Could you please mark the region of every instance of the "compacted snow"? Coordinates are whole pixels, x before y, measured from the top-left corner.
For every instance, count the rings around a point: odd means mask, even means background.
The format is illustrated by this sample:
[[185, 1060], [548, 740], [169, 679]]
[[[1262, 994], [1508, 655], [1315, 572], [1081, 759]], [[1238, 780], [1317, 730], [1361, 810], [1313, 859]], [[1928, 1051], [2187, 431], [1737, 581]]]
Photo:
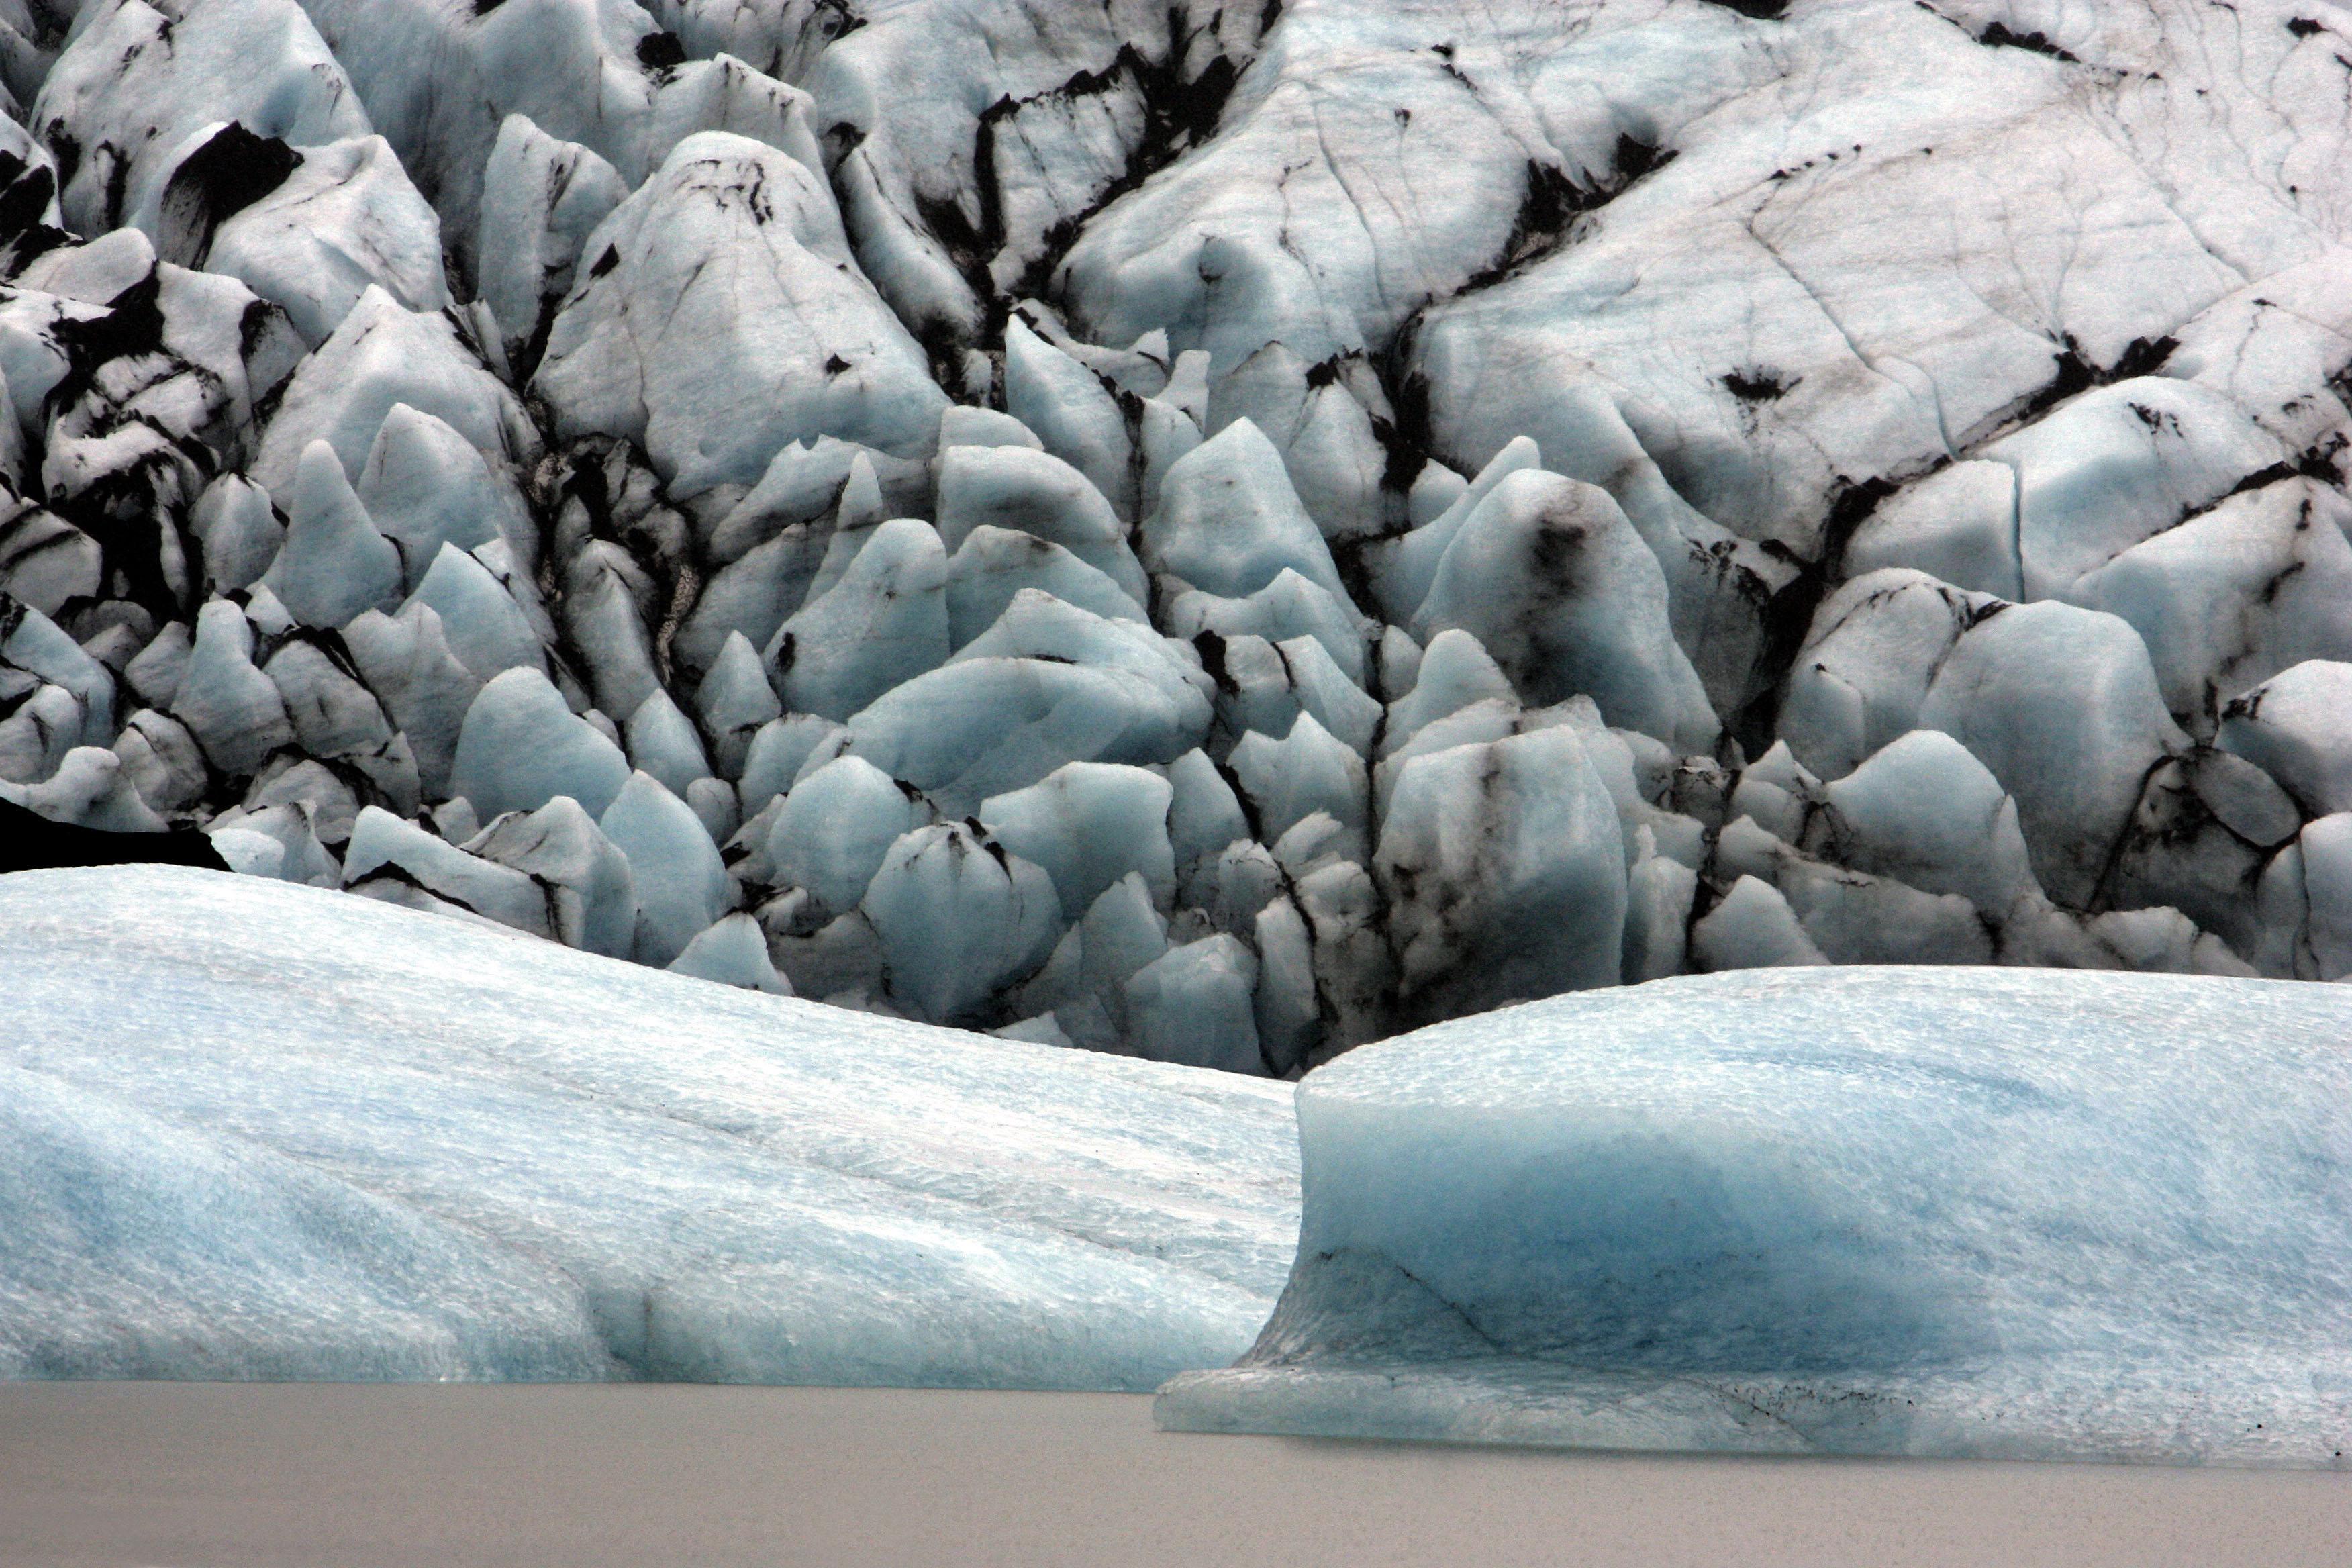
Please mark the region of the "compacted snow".
[[1181, 1427], [1625, 1447], [2340, 1466], [2352, 1441], [2352, 994], [2268, 982], [1960, 969], [1858, 968], [1696, 978], [1528, 1005], [1439, 1026], [1349, 1055], [1299, 1088], [1305, 1212], [1298, 1258], [1279, 1308], [1238, 1368], [1177, 1378], [1158, 1402], [1162, 1424]]
[[1278, 1076], [1400, 1030], [1517, 1001], [1670, 974], [1797, 963], [2023, 964], [2332, 980], [2352, 972], [2352, 248], [2343, 12], [2300, 0], [0, 0], [0, 795], [55, 819], [121, 831], [200, 827], [245, 872], [488, 919], [571, 946], [871, 1013]]
[[496, 930], [266, 880], [165, 867], [19, 873], [0, 879], [0, 1377], [668, 1380], [1147, 1390], [1177, 1370], [1222, 1364], [1247, 1347], [1279, 1286], [1297, 1231], [1297, 1149], [1287, 1089], [1216, 1073], [973, 1037], [665, 975]]

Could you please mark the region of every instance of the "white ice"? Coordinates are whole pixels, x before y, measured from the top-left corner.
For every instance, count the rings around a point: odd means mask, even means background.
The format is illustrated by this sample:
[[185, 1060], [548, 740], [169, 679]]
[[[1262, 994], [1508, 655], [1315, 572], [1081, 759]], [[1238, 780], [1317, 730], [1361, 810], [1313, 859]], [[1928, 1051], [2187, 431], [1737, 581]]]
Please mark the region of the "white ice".
[[9, 1029], [0, 1032], [0, 1179], [12, 1237], [0, 1263], [0, 1374], [18, 1377], [626, 1379], [1135, 1389], [1238, 1353], [1266, 1312], [1295, 1236], [1295, 1153], [1287, 1090], [1224, 1075], [950, 1033], [624, 965], [473, 924], [273, 881], [167, 868], [28, 873], [0, 880], [0, 964], [12, 975]]

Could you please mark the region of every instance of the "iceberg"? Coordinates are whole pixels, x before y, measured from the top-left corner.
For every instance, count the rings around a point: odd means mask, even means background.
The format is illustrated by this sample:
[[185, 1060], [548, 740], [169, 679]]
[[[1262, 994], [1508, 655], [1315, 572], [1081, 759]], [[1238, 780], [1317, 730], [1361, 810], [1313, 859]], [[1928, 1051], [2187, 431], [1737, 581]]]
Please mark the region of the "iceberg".
[[2340, 1467], [2352, 1445], [2352, 1211], [2344, 1177], [2352, 1152], [2352, 994], [2335, 987], [2174, 975], [1886, 967], [1778, 969], [1675, 979], [1462, 1018], [1355, 1052], [1307, 1077], [1297, 1093], [1305, 1209], [1298, 1256], [1278, 1308], [1252, 1352], [1229, 1370], [1182, 1373], [1160, 1391], [1156, 1412], [1167, 1428], [1630, 1448]]
[[234, 1379], [626, 1379], [1145, 1390], [1182, 1368], [1222, 1364], [1244, 1349], [1277, 1290], [1297, 1227], [1295, 1138], [1286, 1087], [1174, 1066], [989, 1038], [834, 1009], [593, 956], [488, 925], [254, 877], [153, 866], [26, 872], [0, 879], [0, 972], [9, 976], [0, 1054], [0, 1376]]

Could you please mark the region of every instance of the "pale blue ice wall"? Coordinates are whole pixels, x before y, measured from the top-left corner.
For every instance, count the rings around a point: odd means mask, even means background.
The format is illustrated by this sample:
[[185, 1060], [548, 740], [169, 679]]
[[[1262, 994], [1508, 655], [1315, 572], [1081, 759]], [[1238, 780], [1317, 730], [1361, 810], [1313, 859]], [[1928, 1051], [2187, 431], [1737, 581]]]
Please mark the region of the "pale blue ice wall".
[[1658, 1447], [2335, 1465], [2352, 1436], [2352, 992], [2266, 982], [1955, 969], [1878, 968], [1699, 977], [1512, 1008], [1365, 1048], [1312, 1076], [1299, 1089], [1306, 1211], [1298, 1261], [1273, 1321], [1239, 1369], [1181, 1378], [1160, 1401], [1164, 1420], [1183, 1426]]
[[1244, 1351], [1270, 1307], [1296, 1239], [1296, 1147], [1288, 1089], [1192, 1069], [962, 1035], [663, 974], [469, 923], [250, 878], [160, 868], [16, 874], [0, 880], [0, 1377], [648, 1379], [1145, 1390], [1181, 1368], [1220, 1365]]

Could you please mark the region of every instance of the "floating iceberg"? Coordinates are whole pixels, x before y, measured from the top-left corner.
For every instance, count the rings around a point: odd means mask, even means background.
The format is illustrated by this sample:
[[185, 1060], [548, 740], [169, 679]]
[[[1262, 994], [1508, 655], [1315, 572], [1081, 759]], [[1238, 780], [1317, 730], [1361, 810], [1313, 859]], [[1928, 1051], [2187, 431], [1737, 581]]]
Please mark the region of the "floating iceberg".
[[973, 1036], [800, 1003], [569, 951], [490, 926], [256, 878], [143, 866], [0, 878], [0, 1377], [615, 1379], [1132, 1389], [1239, 1354], [1270, 1308], [1296, 1237], [1296, 1163], [1289, 1089], [1229, 1075]]
[[1322, 1068], [1299, 1089], [1305, 1215], [1298, 1261], [1258, 1345], [1232, 1370], [1182, 1374], [1161, 1391], [1157, 1413], [1166, 1427], [1635, 1448], [2342, 1466], [2352, 1426], [2352, 993], [2273, 982], [1973, 969], [1814, 968], [1675, 979], [1442, 1024]]

